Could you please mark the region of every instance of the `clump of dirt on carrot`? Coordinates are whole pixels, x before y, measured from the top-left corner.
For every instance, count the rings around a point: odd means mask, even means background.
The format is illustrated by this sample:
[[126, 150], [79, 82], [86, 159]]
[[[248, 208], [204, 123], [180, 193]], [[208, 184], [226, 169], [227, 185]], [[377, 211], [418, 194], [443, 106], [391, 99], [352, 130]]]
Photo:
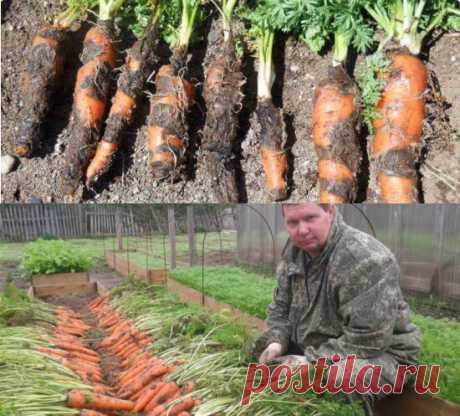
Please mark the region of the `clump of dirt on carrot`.
[[183, 77], [186, 70], [187, 52], [193, 30], [199, 15], [199, 0], [182, 0], [182, 17], [179, 32], [179, 38], [173, 42], [173, 53], [169, 64], [161, 67], [156, 76], [155, 83], [156, 91], [150, 101], [150, 111], [147, 122], [147, 134], [149, 154], [149, 161], [154, 179], [162, 179], [170, 177], [174, 180], [180, 176], [180, 167], [184, 161], [188, 138], [188, 128], [186, 117], [189, 110], [194, 102], [194, 86]]
[[54, 22], [41, 28], [33, 38], [31, 47], [27, 58], [26, 71], [22, 80], [21, 90], [25, 97], [21, 120], [15, 146], [16, 154], [21, 157], [31, 157], [40, 146], [42, 134], [41, 125], [48, 112], [51, 105], [51, 99], [61, 80], [64, 68], [65, 56], [64, 44], [68, 37], [70, 27], [77, 20], [81, 18], [87, 6], [86, 1], [69, 2], [67, 10], [55, 18]]
[[238, 114], [242, 107], [243, 94], [240, 89], [245, 82], [241, 67], [241, 62], [236, 53], [231, 27], [233, 10], [236, 5], [236, 0], [223, 0], [218, 4], [222, 12], [223, 30], [223, 42], [217, 54], [209, 65], [204, 86], [204, 97], [207, 109], [206, 120], [203, 132], [202, 146], [206, 168], [210, 175], [212, 191], [217, 202], [239, 202], [239, 197], [235, 167], [235, 161], [234, 148], [238, 124]]
[[150, 23], [145, 32], [133, 45], [128, 52], [125, 63], [118, 80], [116, 93], [113, 98], [103, 137], [97, 147], [96, 152], [86, 171], [86, 182], [87, 186], [94, 182], [103, 174], [109, 170], [116, 153], [121, 144], [122, 135], [126, 128], [131, 122], [138, 101], [147, 80], [158, 61], [157, 49], [159, 38], [159, 29], [158, 25], [160, 6], [159, 1], [152, 1]]

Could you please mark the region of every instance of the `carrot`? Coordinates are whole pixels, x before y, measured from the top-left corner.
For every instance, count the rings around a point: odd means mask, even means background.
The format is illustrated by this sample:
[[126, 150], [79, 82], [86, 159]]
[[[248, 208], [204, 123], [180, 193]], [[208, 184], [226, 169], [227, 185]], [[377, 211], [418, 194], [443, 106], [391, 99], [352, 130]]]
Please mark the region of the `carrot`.
[[83, 410], [78, 414], [81, 416], [108, 416], [104, 413], [98, 412], [93, 410]]
[[77, 329], [77, 330], [81, 330], [84, 332], [91, 328], [91, 327], [80, 321], [75, 320], [68, 317], [58, 316], [57, 318], [58, 326], [60, 326]]
[[86, 172], [87, 187], [110, 168], [112, 161], [121, 141], [121, 136], [126, 127], [131, 123], [136, 104], [141, 93], [145, 83], [157, 61], [157, 57], [156, 53], [158, 41], [158, 32], [157, 19], [154, 18], [144, 37], [137, 40], [128, 52], [125, 65], [119, 77], [117, 91], [114, 97], [109, 115], [107, 119], [104, 136], [98, 145], [95, 155]]
[[149, 362], [142, 361], [135, 365], [134, 365], [124, 372], [123, 372], [118, 375], [118, 379], [121, 384], [123, 384], [127, 379], [128, 381], [131, 377], [135, 377], [137, 376], [147, 368], [150, 364]]
[[195, 388], [195, 384], [192, 382], [189, 382], [185, 383], [181, 390], [183, 394], [187, 394], [191, 393], [194, 389]]
[[59, 24], [47, 25], [40, 29], [33, 39], [31, 48], [28, 54], [27, 71], [24, 78], [22, 87], [25, 105], [23, 111], [23, 116], [19, 125], [19, 131], [16, 140], [16, 154], [21, 157], [30, 157], [39, 146], [41, 134], [41, 123], [49, 110], [51, 97], [59, 83], [64, 67], [64, 50], [63, 46], [68, 33], [67, 27]]
[[71, 351], [75, 351], [80, 352], [97, 357], [99, 357], [98, 354], [90, 349], [83, 347], [82, 346], [73, 344], [69, 342], [61, 341], [55, 339], [51, 341], [53, 342], [53, 344], [60, 348]]
[[178, 69], [172, 65], [164, 65], [159, 70], [155, 80], [157, 90], [155, 95], [151, 99], [147, 130], [149, 154], [149, 161], [154, 178], [161, 179], [170, 176], [182, 162], [186, 147], [187, 133], [185, 115], [193, 103], [194, 95], [194, 88], [189, 82], [177, 75]]
[[93, 392], [99, 394], [105, 394], [110, 393], [112, 392], [112, 388], [103, 384], [95, 384], [93, 387]]
[[134, 409], [134, 402], [111, 397], [104, 395], [92, 393], [87, 393], [77, 390], [72, 390], [67, 395], [67, 406], [74, 408], [85, 408], [89, 407], [98, 410], [130, 411]]
[[383, 75], [386, 84], [382, 95], [376, 106], [376, 110], [379, 115], [373, 122], [375, 133], [371, 141], [370, 148], [371, 161], [375, 170], [378, 184], [380, 201], [388, 203], [412, 203], [418, 201], [416, 164], [420, 155], [422, 130], [425, 113], [425, 102], [423, 95], [427, 85], [427, 70], [422, 61], [407, 50], [401, 49], [387, 53], [391, 63], [390, 71]]
[[161, 382], [159, 383], [154, 383], [146, 388], [143, 393], [137, 400], [135, 406], [133, 410], [136, 412], [140, 412], [144, 410], [149, 403], [154, 397], [162, 388], [162, 387], [166, 384]]
[[115, 313], [111, 313], [105, 318], [100, 321], [99, 325], [104, 328], [108, 328], [113, 326], [120, 322], [120, 320], [119, 316]]
[[132, 357], [128, 357], [126, 360], [122, 361], [122, 367], [124, 368], [128, 368], [132, 363], [137, 361], [139, 360], [151, 358], [150, 354], [147, 352], [140, 352]]
[[286, 179], [286, 175], [288, 168], [288, 160], [284, 148], [285, 141], [284, 124], [280, 110], [275, 107], [271, 98], [258, 97], [256, 111], [257, 121], [259, 125], [258, 133], [261, 145], [260, 150], [260, 154], [266, 178], [266, 186], [271, 200], [277, 201], [285, 199], [287, 196], [288, 188]]
[[103, 305], [106, 301], [107, 297], [105, 296], [99, 296], [93, 301], [89, 304], [89, 309], [92, 310], [96, 310]]
[[207, 110], [206, 120], [203, 132], [202, 146], [204, 151], [204, 159], [206, 168], [210, 175], [210, 182], [211, 190], [217, 202], [239, 202], [239, 195], [236, 175], [235, 154], [234, 149], [238, 124], [238, 114], [242, 107], [243, 96], [241, 89], [245, 82], [241, 67], [241, 61], [236, 55], [234, 42], [230, 30], [219, 51], [219, 53], [210, 65], [207, 74], [204, 87], [204, 94]]
[[84, 170], [92, 157], [102, 124], [105, 115], [110, 85], [110, 75], [115, 65], [115, 51], [113, 45], [113, 31], [110, 21], [100, 21], [97, 26], [92, 27], [85, 36], [84, 49], [82, 55], [83, 65], [78, 71], [74, 97], [74, 104], [72, 112], [72, 124], [70, 128], [72, 132], [72, 137], [66, 150], [66, 159], [67, 163], [62, 182], [62, 189], [65, 196], [73, 195], [78, 185]]
[[173, 394], [173, 395], [166, 398], [164, 400], [161, 404], [159, 404], [152, 410], [146, 415], [150, 416], [164, 416], [167, 414], [168, 406], [173, 402], [177, 400], [180, 396], [179, 390]]
[[196, 401], [190, 398], [187, 398], [171, 407], [171, 408], [168, 413], [168, 416], [179, 416], [181, 412], [189, 411], [192, 410], [196, 403]]
[[74, 342], [79, 343], [80, 341], [80, 337], [74, 335], [66, 334], [59, 332], [59, 328], [55, 328], [57, 329], [53, 332], [53, 336], [55, 340], [56, 339], [66, 342]]
[[102, 377], [101, 373], [92, 367], [89, 367], [84, 364], [85, 363], [73, 361], [57, 356], [52, 356], [53, 359], [59, 362], [64, 366], [75, 371], [86, 380], [99, 383], [102, 381]]
[[133, 343], [128, 347], [126, 348], [119, 354], [119, 356], [121, 359], [125, 359], [132, 355], [134, 353], [141, 350], [139, 346], [137, 344]]
[[111, 335], [103, 339], [99, 345], [100, 348], [109, 348], [116, 343], [125, 335], [126, 331], [129, 327], [129, 323], [122, 323], [117, 327]]
[[159, 70], [155, 78], [156, 90], [150, 101], [150, 111], [147, 123], [147, 134], [149, 154], [149, 162], [154, 178], [159, 179], [170, 177], [175, 180], [179, 175], [179, 166], [184, 162], [184, 156], [188, 140], [186, 116], [194, 101], [194, 87], [184, 77], [187, 59], [187, 51], [196, 22], [199, 17], [199, 8], [200, 2], [196, 0], [182, 0], [181, 24], [178, 30], [179, 36], [173, 47], [173, 52], [169, 65], [163, 65]]
[[58, 327], [59, 330], [65, 335], [74, 335], [80, 337], [84, 335], [85, 334], [85, 330], [78, 328], [67, 326], [60, 324]]
[[99, 364], [100, 358], [98, 357], [90, 356], [80, 352], [76, 352], [70, 353], [66, 351], [58, 350], [47, 348], [39, 348], [36, 350], [45, 354], [57, 356], [71, 360], [79, 360], [86, 363], [91, 364]]
[[179, 393], [179, 389], [176, 383], [172, 382], [171, 383], [167, 383], [160, 388], [153, 397], [145, 408], [147, 412], [154, 410], [156, 406], [161, 405], [167, 400], [172, 397], [177, 393]]
[[73, 318], [77, 319], [81, 319], [81, 316], [77, 313], [70, 309], [62, 306], [58, 306], [55, 311], [55, 312], [57, 315], [61, 314], [66, 315]]
[[140, 390], [154, 379], [168, 373], [171, 370], [167, 367], [153, 367], [155, 368], [150, 368], [143, 372], [136, 381], [133, 382], [130, 387], [120, 392], [120, 397], [125, 398], [131, 397], [134, 394]]
[[355, 199], [357, 190], [357, 173], [361, 158], [361, 154], [358, 139], [358, 130], [360, 113], [359, 96], [359, 91], [356, 85], [346, 72], [343, 65], [329, 67], [328, 78], [319, 83], [315, 91], [313, 115], [313, 140], [318, 157], [318, 167], [320, 187], [320, 203], [339, 203], [350, 202]]

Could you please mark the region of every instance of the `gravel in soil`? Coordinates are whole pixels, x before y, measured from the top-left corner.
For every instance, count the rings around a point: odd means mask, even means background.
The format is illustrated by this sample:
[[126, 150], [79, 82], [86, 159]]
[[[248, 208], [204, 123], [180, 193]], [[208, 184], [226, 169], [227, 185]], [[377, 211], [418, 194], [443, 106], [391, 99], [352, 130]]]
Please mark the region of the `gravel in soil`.
[[[153, 180], [148, 163], [148, 153], [144, 126], [148, 112], [148, 96], [154, 91], [151, 81], [138, 108], [135, 121], [125, 134], [123, 145], [111, 170], [94, 189], [79, 188], [73, 202], [216, 202], [210, 194], [210, 178], [204, 166], [200, 152], [201, 134], [205, 119], [206, 109], [202, 96], [202, 85], [209, 63], [221, 46], [220, 25], [216, 13], [212, 13], [202, 29], [202, 40], [191, 47], [188, 76], [197, 88], [197, 102], [189, 115], [190, 139], [185, 171], [181, 180], [174, 182]], [[460, 86], [457, 79], [460, 68], [460, 35], [447, 33], [437, 38], [424, 52], [423, 57], [429, 69], [437, 78], [431, 83], [438, 87], [429, 94], [424, 134], [424, 147], [420, 175], [423, 200], [427, 202], [460, 202], [460, 141], [457, 133], [460, 129]], [[277, 76], [273, 91], [275, 105], [282, 107], [287, 131], [287, 145], [290, 163], [289, 180], [291, 187], [288, 201], [317, 200], [318, 190], [316, 166], [317, 158], [311, 139], [311, 122], [314, 88], [318, 81], [326, 76], [331, 57], [331, 51], [322, 56], [312, 53], [305, 45], [290, 38], [278, 37], [274, 50], [275, 69]], [[90, 26], [86, 22], [73, 36], [68, 48], [70, 58], [66, 68], [66, 79], [55, 98], [51, 112], [44, 124], [43, 148], [37, 156], [31, 159], [22, 159], [17, 169], [2, 177], [1, 191], [4, 202], [58, 202], [64, 200], [59, 186], [64, 166], [63, 154], [71, 135], [68, 129], [74, 83], [79, 62], [83, 36]], [[34, 32], [43, 25], [46, 17], [56, 14], [59, 10], [58, 2], [54, 0], [44, 2], [5, 0], [2, 4], [2, 146], [2, 154], [13, 154], [15, 136], [26, 96], [21, 95], [19, 87], [25, 65], [25, 58]], [[242, 90], [245, 95], [240, 115], [236, 149], [241, 202], [269, 202], [262, 164], [259, 158], [259, 145], [255, 132], [254, 112], [256, 103], [256, 84], [255, 59], [247, 51], [243, 61], [243, 71], [247, 81]], [[359, 201], [365, 200], [368, 178], [360, 179]], [[119, 49], [124, 51], [135, 39], [123, 33]], [[161, 63], [166, 63], [171, 52], [164, 46], [161, 52]], [[362, 57], [358, 57], [353, 69], [355, 76]], [[239, 23], [235, 32], [239, 35], [245, 30]], [[365, 145], [365, 132], [362, 138]]]

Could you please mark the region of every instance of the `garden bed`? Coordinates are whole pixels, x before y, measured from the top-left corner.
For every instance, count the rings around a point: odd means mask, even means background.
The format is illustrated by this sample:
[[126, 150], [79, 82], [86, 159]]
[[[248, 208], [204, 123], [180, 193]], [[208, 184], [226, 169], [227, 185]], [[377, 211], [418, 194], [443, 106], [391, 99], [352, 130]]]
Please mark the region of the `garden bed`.
[[100, 294], [97, 283], [93, 281], [90, 281], [89, 273], [85, 272], [81, 272], [77, 273], [59, 273], [47, 275], [36, 275], [32, 276], [32, 286], [28, 289], [29, 296], [43, 298], [59, 296], [70, 296], [93, 295]]
[[126, 251], [116, 251], [108, 250], [106, 253], [106, 261], [109, 266], [125, 277], [133, 276], [134, 278], [155, 284], [165, 284], [168, 277], [168, 271], [165, 269], [152, 269], [143, 267], [135, 262], [126, 259]]
[[234, 307], [225, 303], [218, 301], [212, 297], [208, 296], [197, 290], [191, 288], [169, 277], [167, 283], [167, 289], [177, 295], [181, 301], [188, 303], [200, 305], [213, 312], [218, 313], [222, 311], [230, 311], [235, 320], [249, 327], [255, 328], [262, 332], [265, 330], [265, 323], [263, 320], [245, 313]]

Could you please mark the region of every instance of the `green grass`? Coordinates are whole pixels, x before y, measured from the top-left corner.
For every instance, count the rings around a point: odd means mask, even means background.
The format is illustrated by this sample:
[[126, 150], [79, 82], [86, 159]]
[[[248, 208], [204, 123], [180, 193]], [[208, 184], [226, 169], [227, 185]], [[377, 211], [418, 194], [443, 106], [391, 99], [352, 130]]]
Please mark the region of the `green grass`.
[[141, 252], [120, 252], [122, 253], [117, 253], [117, 257], [123, 258], [131, 263], [134, 263], [143, 268], [150, 269], [161, 269], [165, 268], [165, 263], [162, 257], [155, 257], [147, 255]]
[[441, 389], [440, 395], [445, 398], [455, 402], [460, 403], [460, 360], [458, 356], [458, 351], [460, 344], [460, 323], [454, 321], [442, 319], [435, 319], [417, 314], [413, 314], [413, 321], [418, 326], [422, 333], [422, 346], [420, 358], [420, 363], [429, 364], [439, 364], [441, 367], [439, 384]]
[[[420, 358], [421, 363], [441, 365], [441, 373], [439, 385], [441, 390], [440, 395], [445, 398], [460, 404], [460, 360], [457, 352], [460, 345], [460, 323], [453, 321], [441, 319], [436, 319], [413, 312], [413, 321], [419, 328], [422, 334], [422, 348]], [[263, 279], [259, 275], [249, 272], [237, 267], [206, 267], [205, 272], [205, 288], [204, 293], [261, 319], [266, 319], [266, 309], [272, 298], [272, 291], [276, 284], [273, 278]], [[194, 289], [201, 290], [201, 267], [177, 269], [172, 273], [172, 277]]]
[[[149, 254], [149, 261], [153, 265], [157, 264], [157, 258], [163, 264], [158, 267], [164, 267], [164, 255], [163, 236], [160, 234], [156, 234], [152, 237], [132, 236], [123, 238], [123, 249], [134, 249]], [[104, 260], [104, 250], [118, 250], [118, 240], [114, 237], [108, 237], [104, 238], [90, 238], [72, 239], [66, 240], [67, 243], [76, 248], [84, 254], [88, 255], [97, 263]], [[25, 246], [29, 242], [12, 242], [0, 241], [0, 267], [2, 263], [19, 263]], [[206, 233], [205, 248], [205, 255], [211, 253], [219, 252], [220, 248], [219, 233], [215, 232]], [[225, 251], [236, 251], [236, 232], [228, 231], [221, 232], [222, 248]], [[176, 254], [178, 259], [185, 258], [188, 256], [188, 240], [186, 234], [180, 234], [176, 236]], [[197, 233], [196, 238], [197, 254], [201, 257], [204, 233]], [[170, 249], [168, 236], [164, 240], [165, 245], [168, 264], [169, 262]], [[141, 254], [134, 260], [145, 267], [145, 257]], [[151, 261], [150, 257], [154, 257]]]
[[[276, 284], [275, 279], [263, 279], [258, 274], [245, 271], [238, 267], [206, 267], [204, 278], [204, 293], [257, 317], [264, 319], [266, 315], [266, 307], [271, 302], [272, 296], [272, 292]], [[173, 278], [193, 288], [201, 291], [202, 287], [202, 269], [198, 266], [193, 267], [175, 269], [171, 274]]]

